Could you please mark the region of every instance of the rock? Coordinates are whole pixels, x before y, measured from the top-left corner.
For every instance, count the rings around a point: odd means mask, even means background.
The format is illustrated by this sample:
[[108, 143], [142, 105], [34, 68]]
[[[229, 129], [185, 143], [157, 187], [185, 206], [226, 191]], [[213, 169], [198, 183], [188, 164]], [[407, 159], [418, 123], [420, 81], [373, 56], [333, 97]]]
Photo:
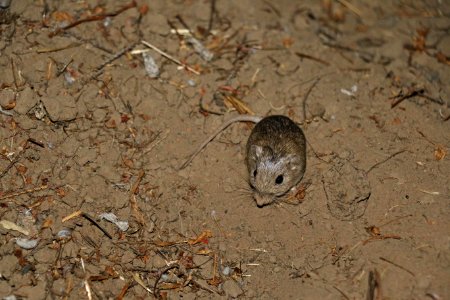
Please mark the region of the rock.
[[36, 286], [23, 286], [14, 292], [17, 294], [22, 295], [27, 299], [46, 299], [46, 281], [40, 280], [42, 281], [38, 281]]
[[236, 298], [243, 294], [243, 291], [237, 283], [233, 280], [227, 280], [223, 285], [223, 289], [226, 294], [230, 297], [232, 298]]
[[13, 272], [18, 264], [17, 258], [13, 255], [5, 255], [0, 261], [1, 271], [2, 275], [7, 278], [11, 277], [12, 272]]
[[23, 91], [21, 91], [16, 100], [16, 105], [14, 109], [20, 114], [26, 114], [31, 108], [35, 106], [37, 101], [36, 98], [35, 93], [29, 86], [25, 87]]
[[48, 114], [52, 121], [61, 121], [70, 120], [74, 119], [77, 115], [77, 110], [75, 100], [71, 95], [59, 95], [55, 97], [43, 97], [42, 100]]

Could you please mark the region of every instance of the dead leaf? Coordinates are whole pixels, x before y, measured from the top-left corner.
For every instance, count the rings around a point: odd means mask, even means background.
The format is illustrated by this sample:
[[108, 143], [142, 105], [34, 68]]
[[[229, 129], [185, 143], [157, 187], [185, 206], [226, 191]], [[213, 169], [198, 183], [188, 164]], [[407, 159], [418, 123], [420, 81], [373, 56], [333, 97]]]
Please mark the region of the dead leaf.
[[374, 226], [370, 226], [365, 228], [368, 233], [372, 236], [379, 236], [381, 235], [381, 231], [378, 227]]
[[438, 59], [438, 62], [445, 64], [450, 65], [450, 58], [448, 57], [443, 53], [439, 51], [440, 52], [436, 53], [436, 56], [435, 54], [437, 61]]
[[189, 239], [187, 244], [194, 245], [201, 242], [201, 243], [208, 244], [208, 238], [210, 238], [213, 236], [211, 231], [209, 230], [204, 230], [199, 236], [194, 239]]
[[57, 195], [61, 198], [62, 198], [66, 196], [66, 194], [65, 190], [61, 187], [59, 187], [56, 191]]
[[7, 220], [1, 220], [0, 223], [1, 226], [2, 224], [2, 227], [8, 230], [12, 230], [17, 231], [26, 235], [29, 235], [29, 231], [23, 227], [19, 226], [12, 222]]
[[294, 39], [290, 37], [286, 37], [288, 38], [284, 38], [282, 41], [282, 43], [285, 48], [289, 48], [293, 45], [294, 41]]
[[27, 171], [27, 167], [23, 165], [18, 165], [16, 168], [19, 174], [24, 175]]
[[207, 281], [208, 284], [213, 286], [217, 286], [216, 287], [224, 281], [220, 278], [221, 277], [215, 276], [214, 277], [208, 280]]
[[149, 8], [147, 4], [144, 4], [139, 7], [139, 12], [141, 15], [145, 15], [148, 12]]
[[445, 148], [441, 145], [437, 145], [435, 150], [434, 153], [435, 159], [439, 161], [440, 160], [441, 160], [446, 156], [447, 152]]
[[48, 228], [52, 226], [53, 224], [53, 220], [49, 218], [45, 220], [42, 225], [41, 228], [42, 229]]
[[113, 129], [117, 127], [116, 121], [112, 118], [110, 118], [107, 122], [106, 120], [105, 126], [106, 128]]

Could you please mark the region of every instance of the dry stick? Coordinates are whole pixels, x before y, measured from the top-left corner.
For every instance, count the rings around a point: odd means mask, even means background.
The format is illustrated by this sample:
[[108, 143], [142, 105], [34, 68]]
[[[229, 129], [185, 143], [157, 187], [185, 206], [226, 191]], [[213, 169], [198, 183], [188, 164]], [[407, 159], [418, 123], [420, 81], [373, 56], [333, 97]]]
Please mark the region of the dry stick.
[[124, 286], [122, 288], [120, 294], [115, 298], [118, 300], [122, 300], [130, 287], [130, 282], [126, 282]]
[[96, 78], [97, 77], [102, 73], [105, 66], [111, 63], [119, 58], [136, 46], [139, 42], [135, 42], [121, 50], [115, 54], [109, 59], [104, 62], [99, 66], [96, 69], [95, 73], [88, 77], [89, 78], [84, 81], [86, 82]]
[[337, 287], [335, 286], [333, 286], [335, 290], [336, 289], [345, 299], [350, 300], [350, 298], [342, 291]]
[[315, 87], [320, 80], [321, 79], [320, 77], [315, 80], [306, 93], [303, 99], [303, 121], [306, 122], [306, 103], [309, 96], [314, 87]]
[[17, 91], [18, 87], [17, 79], [16, 74], [15, 66], [12, 56], [10, 60], [11, 64], [12, 74], [13, 75], [14, 83], [16, 91]]
[[113, 239], [113, 237], [98, 223], [89, 215], [86, 213], [82, 212], [81, 215], [92, 223], [104, 233], [108, 238]]
[[298, 52], [297, 52], [295, 53], [298, 57], [303, 58], [309, 59], [320, 63], [325, 65], [328, 66], [331, 64], [319, 58], [317, 58], [313, 56], [306, 54]]
[[135, 195], [139, 186], [140, 183], [144, 175], [145, 174], [143, 170], [141, 170], [138, 175], [138, 177], [130, 192], [130, 204], [132, 211], [133, 215], [141, 225], [145, 225], [145, 220], [142, 214], [139, 209], [136, 199]]
[[362, 18], [362, 13], [359, 9], [349, 2], [345, 0], [336, 0], [339, 2], [344, 6], [351, 10], [354, 13], [360, 18]]
[[383, 224], [378, 226], [380, 228], [394, 222], [404, 218], [414, 216], [411, 214], [407, 214], [409, 215], [406, 215], [395, 218], [394, 219], [387, 222]]
[[168, 59], [185, 68], [193, 73], [197, 75], [200, 75], [200, 73], [186, 64], [182, 63], [182, 62], [163, 51], [158, 48], [155, 46], [143, 40], [142, 39], [141, 43], [152, 49], [157, 52], [161, 55]]
[[39, 54], [45, 53], [56, 52], [80, 46], [82, 44], [74, 42], [76, 43], [71, 43], [65, 46], [63, 46], [55, 48], [44, 48], [38, 49], [35, 51]]
[[407, 272], [413, 276], [415, 277], [415, 274], [411, 271], [402, 266], [387, 259], [382, 257], [379, 257], [379, 259], [389, 263]]
[[46, 185], [41, 185], [43, 186], [33, 188], [31, 189], [23, 190], [25, 191], [16, 192], [6, 195], [0, 198], [0, 200], [4, 200], [12, 197], [16, 197], [24, 194], [28, 194], [44, 190], [48, 188], [48, 186]]
[[[369, 272], [368, 281], [368, 289], [367, 293], [366, 300], [374, 300], [375, 290], [377, 286], [377, 282], [376, 277], [373, 270]], [[375, 271], [376, 273], [376, 270]]]
[[211, 34], [211, 32], [214, 20], [214, 16], [216, 13], [216, 11], [215, 6], [216, 2], [215, 0], [211, 0], [210, 15], [207, 31], [208, 31], [208, 34]]
[[181, 16], [182, 15], [177, 14], [175, 17], [188, 31], [193, 37], [194, 35], [192, 31], [188, 25]]
[[417, 89], [413, 90], [395, 100], [391, 105], [391, 108], [393, 108], [395, 107], [402, 102], [407, 99], [411, 98], [415, 96], [423, 95], [425, 91], [424, 89]]
[[154, 295], [158, 298], [160, 297], [159, 292], [159, 288], [158, 290], [157, 285], [160, 280], [165, 273], [170, 270], [175, 268], [179, 268], [179, 265], [176, 263], [175, 263], [171, 265], [158, 272], [159, 273], [158, 277], [155, 281], [154, 285], [153, 290]]
[[375, 168], [380, 165], [384, 163], [398, 155], [402, 153], [408, 151], [404, 149], [405, 150], [401, 150], [396, 152], [385, 159], [375, 164], [366, 171], [366, 175], [367, 174]]
[[115, 12], [97, 15], [87, 17], [83, 19], [78, 20], [66, 26], [57, 29], [56, 31], [49, 33], [49, 37], [52, 37], [66, 30], [74, 27], [79, 25], [83, 23], [95, 21], [102, 20], [108, 17], [114, 17], [127, 10], [131, 8], [133, 8], [137, 6], [136, 0], [132, 0], [130, 3], [124, 6]]
[[20, 158], [26, 150], [28, 146], [29, 138], [24, 144], [22, 150], [20, 151], [19, 152], [5, 169], [1, 172], [0, 176], [0, 180], [4, 175], [18, 162]]

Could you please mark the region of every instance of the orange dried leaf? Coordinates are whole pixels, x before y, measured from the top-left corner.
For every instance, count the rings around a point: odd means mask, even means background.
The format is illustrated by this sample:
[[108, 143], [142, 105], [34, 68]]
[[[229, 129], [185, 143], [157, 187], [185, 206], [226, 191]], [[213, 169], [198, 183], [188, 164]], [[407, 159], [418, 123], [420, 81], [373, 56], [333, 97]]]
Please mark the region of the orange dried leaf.
[[402, 123], [401, 119], [397, 117], [393, 119], [392, 124], [394, 125], [398, 125]]
[[153, 244], [157, 246], [162, 247], [170, 246], [176, 244], [176, 242], [172, 242], [166, 241], [156, 240], [158, 241], [154, 241]]
[[197, 244], [201, 242], [201, 243], [208, 244], [208, 238], [210, 238], [213, 236], [211, 231], [209, 230], [204, 230], [199, 236], [194, 239], [190, 239], [188, 240], [188, 244], [192, 245]]
[[73, 218], [80, 216], [83, 212], [81, 210], [77, 210], [79, 211], [76, 211], [73, 213], [67, 216], [62, 219], [62, 222], [65, 222]]
[[207, 280], [207, 282], [208, 284], [213, 286], [217, 286], [223, 282], [223, 281], [220, 277], [216, 276], [215, 276], [211, 279]]
[[284, 38], [282, 41], [282, 43], [285, 48], [289, 48], [293, 45], [294, 41], [294, 39], [290, 37], [286, 37], [288, 38]]
[[45, 220], [42, 225], [41, 228], [42, 229], [48, 228], [52, 226], [53, 224], [53, 220], [49, 218]]
[[366, 227], [366, 230], [370, 235], [375, 236], [379, 236], [381, 235], [381, 231], [378, 227], [374, 226], [368, 226], [370, 227]]
[[17, 127], [17, 123], [12, 119], [11, 118], [10, 126], [12, 130], [15, 130]]
[[62, 198], [66, 196], [66, 191], [61, 187], [57, 189], [56, 192], [58, 196]]
[[4, 110], [10, 110], [14, 108], [15, 108], [16, 104], [16, 102], [13, 98], [13, 100], [10, 100], [8, 104], [4, 106], [3, 107]]
[[19, 174], [24, 175], [26, 173], [27, 169], [27, 167], [23, 165], [18, 165], [16, 168]]
[[450, 65], [450, 58], [448, 57], [443, 53], [439, 51], [440, 52], [436, 53], [436, 56], [435, 54], [437, 61], [438, 59], [438, 62], [445, 64]]
[[147, 4], [144, 4], [139, 7], [139, 12], [141, 15], [145, 15], [148, 12], [149, 8]]
[[107, 122], [106, 120], [105, 127], [111, 129], [118, 127], [117, 126], [116, 121], [113, 118], [109, 119]]
[[123, 163], [126, 167], [131, 168], [133, 168], [134, 164], [132, 160], [131, 159], [125, 158], [123, 161]]
[[52, 13], [52, 17], [54, 20], [58, 22], [62, 22], [66, 21], [69, 23], [73, 22], [74, 20], [74, 18], [67, 12], [59, 11], [55, 11], [57, 12]]
[[198, 255], [207, 255], [213, 252], [211, 251], [213, 250], [211, 250], [207, 248], [203, 249], [201, 249], [195, 253]]
[[439, 161], [440, 160], [441, 160], [445, 157], [447, 153], [446, 149], [442, 146], [441, 145], [437, 145], [435, 150], [434, 153], [435, 159]]
[[126, 114], [121, 114], [121, 122], [123, 123], [127, 123], [130, 119], [130, 117]]
[[152, 118], [148, 115], [146, 114], [139, 114], [139, 118], [140, 116], [144, 121], [148, 121]]

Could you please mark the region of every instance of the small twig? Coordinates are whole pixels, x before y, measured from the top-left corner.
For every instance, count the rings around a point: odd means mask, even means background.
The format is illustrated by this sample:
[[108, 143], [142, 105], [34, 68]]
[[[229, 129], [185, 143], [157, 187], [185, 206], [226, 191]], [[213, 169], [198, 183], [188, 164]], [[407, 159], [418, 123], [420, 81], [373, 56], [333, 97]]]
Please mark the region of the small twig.
[[68, 62], [57, 72], [56, 76], [58, 77], [62, 74], [64, 73], [67, 68], [74, 60], [72, 57], [69, 61], [70, 62]]
[[139, 173], [135, 183], [134, 184], [130, 192], [130, 204], [132, 211], [133, 216], [134, 216], [141, 225], [145, 225], [145, 219], [142, 214], [137, 203], [136, 196], [137, 191], [141, 181], [145, 173], [142, 169]]
[[17, 78], [16, 73], [15, 66], [12, 56], [10, 60], [11, 64], [12, 74], [13, 75], [14, 83], [16, 91], [17, 91], [18, 87]]
[[133, 275], [133, 279], [142, 287], [148, 292], [152, 294], [154, 294], [154, 293], [151, 289], [146, 286], [140, 277], [138, 273], [134, 273]]
[[28, 146], [29, 139], [27, 139], [24, 144], [21, 151], [19, 151], [15, 157], [12, 160], [6, 168], [2, 171], [0, 175], [0, 179], [18, 162], [20, 158], [26, 150]]
[[320, 77], [316, 79], [315, 80], [306, 93], [303, 99], [303, 118], [305, 122], [306, 120], [306, 103], [309, 96], [313, 89], [317, 84], [320, 80], [321, 79]]
[[425, 91], [424, 89], [415, 89], [408, 92], [408, 93], [397, 98], [398, 97], [393, 97], [397, 99], [391, 103], [391, 108], [394, 108], [399, 104], [405, 100], [416, 96], [422, 95], [426, 92]]
[[378, 227], [380, 228], [394, 222], [404, 218], [414, 216], [411, 214], [407, 215], [406, 215], [398, 217], [383, 224], [379, 226]]
[[298, 57], [303, 58], [310, 59], [325, 65], [328, 66], [331, 64], [323, 60], [307, 54], [299, 53], [301, 52], [297, 52], [295, 53]]
[[130, 282], [126, 282], [124, 286], [122, 288], [120, 294], [115, 298], [118, 300], [122, 300], [130, 287]]
[[143, 40], [142, 39], [141, 43], [152, 49], [157, 52], [161, 55], [168, 59], [185, 68], [193, 73], [197, 75], [200, 75], [200, 73], [191, 67], [186, 64], [183, 63], [177, 59], [172, 56], [161, 50], [155, 46]]
[[208, 29], [207, 27], [208, 34], [211, 34], [212, 26], [213, 28], [214, 17], [216, 13], [216, 9], [215, 6], [216, 2], [215, 0], [211, 0], [210, 12], [210, 16], [208, 24]]
[[25, 194], [29, 194], [47, 189], [49, 187], [46, 185], [42, 185], [44, 186], [37, 187], [30, 189], [29, 189], [23, 191], [11, 193], [0, 198], [0, 200], [4, 200], [12, 197], [16, 197]]
[[81, 263], [83, 271], [85, 275], [84, 279], [84, 283], [87, 294], [89, 300], [92, 300], [92, 291], [90, 286], [89, 281], [87, 278], [87, 274], [86, 272], [83, 258], [81, 258]]
[[80, 46], [82, 44], [74, 42], [76, 43], [71, 43], [67, 45], [59, 47], [53, 48], [44, 48], [38, 49], [35, 51], [39, 54], [45, 53], [56, 52]]
[[378, 240], [395, 239], [401, 239], [401, 237], [397, 235], [392, 235], [388, 234], [390, 235], [374, 235], [362, 242], [362, 245], [366, 245], [367, 243], [372, 242]]
[[199, 103], [200, 111], [201, 111], [212, 114], [217, 115], [223, 115], [224, 113], [213, 111], [205, 107], [203, 103], [203, 98], [205, 97], [201, 96]]
[[379, 257], [379, 259], [391, 264], [407, 272], [411, 275], [415, 277], [415, 274], [411, 271], [402, 266], [387, 259], [382, 257]]
[[345, 299], [350, 300], [350, 298], [342, 291], [337, 287], [335, 286], [333, 286]]
[[116, 60], [122, 56], [127, 52], [134, 48], [139, 42], [135, 42], [121, 50], [113, 55], [113, 56], [104, 62], [95, 69], [95, 72], [86, 79], [85, 82], [87, 82], [98, 77], [99, 75], [103, 73], [103, 71], [104, 67]]
[[170, 270], [175, 268], [179, 268], [179, 265], [176, 263], [173, 264], [168, 266], [162, 270], [158, 272], [158, 276], [156, 280], [155, 281], [153, 288], [154, 294], [158, 299], [159, 297], [159, 290], [157, 287], [157, 285], [163, 275]]
[[399, 151], [398, 151], [391, 155], [385, 159], [375, 164], [366, 171], [366, 175], [367, 174], [375, 168], [380, 165], [384, 163], [398, 155], [408, 150], [401, 150]]
[[86, 213], [82, 212], [81, 215], [92, 223], [104, 233], [108, 238], [113, 239], [113, 237], [98, 223], [89, 215]]
[[177, 14], [175, 17], [185, 28], [186, 29], [187, 29], [191, 36], [195, 36], [194, 35], [192, 31], [188, 25], [181, 16], [182, 15]]
[[382, 299], [382, 294], [381, 287], [380, 276], [377, 270], [375, 269], [374, 271], [370, 271], [369, 273], [368, 280], [368, 290], [366, 300], [374, 300], [375, 298], [375, 290], [377, 289], [378, 291], [376, 299]]
[[7, 111], [3, 109], [1, 105], [0, 106], [0, 113], [10, 116], [14, 116], [13, 115], [12, 113]]
[[88, 22], [97, 21], [102, 20], [108, 17], [114, 17], [131, 8], [133, 8], [137, 6], [136, 0], [132, 0], [130, 3], [124, 6], [115, 12], [96, 15], [90, 16], [73, 22], [63, 27], [59, 28], [53, 32], [49, 33], [49, 37], [52, 37], [64, 31], [77, 26], [80, 24]]
[[344, 6], [346, 7], [354, 13], [360, 18], [362, 18], [362, 12], [356, 7], [352, 4], [346, 0], [336, 0], [339, 2]]

